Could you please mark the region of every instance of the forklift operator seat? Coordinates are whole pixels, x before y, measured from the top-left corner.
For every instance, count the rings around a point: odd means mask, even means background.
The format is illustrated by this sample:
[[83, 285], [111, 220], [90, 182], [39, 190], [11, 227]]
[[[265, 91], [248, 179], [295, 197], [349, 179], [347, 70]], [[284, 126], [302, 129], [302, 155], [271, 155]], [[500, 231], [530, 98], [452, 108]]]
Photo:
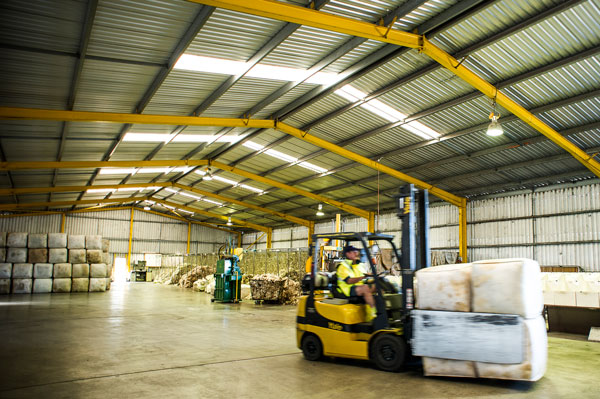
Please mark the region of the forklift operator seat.
[[329, 279], [330, 287], [330, 291], [335, 298], [344, 299], [348, 300], [348, 303], [353, 304], [364, 304], [365, 302], [363, 297], [357, 296], [347, 296], [343, 293], [338, 290], [337, 279], [337, 273], [331, 273]]

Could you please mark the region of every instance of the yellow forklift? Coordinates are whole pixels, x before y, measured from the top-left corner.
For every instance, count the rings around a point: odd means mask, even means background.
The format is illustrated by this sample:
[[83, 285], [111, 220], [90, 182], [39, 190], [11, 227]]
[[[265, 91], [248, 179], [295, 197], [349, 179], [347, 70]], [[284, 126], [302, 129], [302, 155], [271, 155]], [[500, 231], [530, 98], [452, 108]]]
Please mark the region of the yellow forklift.
[[[409, 342], [412, 332], [411, 311], [414, 307], [413, 278], [415, 270], [430, 266], [430, 254], [428, 235], [428, 190], [418, 190], [412, 185], [404, 187], [396, 197], [398, 214], [402, 222], [402, 254], [395, 246], [391, 235], [363, 232], [319, 234], [314, 234], [310, 254], [312, 258], [310, 271], [303, 280], [303, 290], [305, 294], [299, 301], [297, 313], [297, 344], [306, 359], [314, 361], [326, 356], [370, 360], [379, 368], [386, 371], [400, 370], [410, 355]], [[365, 306], [361, 297], [346, 297], [337, 290], [336, 274], [318, 270], [321, 263], [319, 256], [321, 243], [336, 240], [362, 248], [362, 259], [370, 271], [365, 282], [374, 285], [377, 316], [368, 322]], [[384, 279], [387, 272], [377, 273], [376, 256], [380, 247], [391, 248], [394, 258], [399, 262], [402, 281], [401, 287], [395, 287]]]

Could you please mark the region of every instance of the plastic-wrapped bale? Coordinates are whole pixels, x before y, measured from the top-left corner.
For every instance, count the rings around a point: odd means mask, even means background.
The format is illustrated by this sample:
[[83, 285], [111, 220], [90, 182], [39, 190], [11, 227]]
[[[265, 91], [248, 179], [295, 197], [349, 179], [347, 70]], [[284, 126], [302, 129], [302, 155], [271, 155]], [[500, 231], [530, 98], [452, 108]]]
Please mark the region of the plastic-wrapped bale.
[[545, 318], [541, 315], [533, 319], [525, 319], [523, 324], [524, 328], [523, 335], [524, 336], [523, 345], [524, 361], [519, 364], [500, 364], [476, 362], [475, 366], [479, 377], [501, 379], [536, 381], [540, 379], [545, 373], [547, 361], [547, 338]]
[[89, 278], [73, 278], [72, 281], [72, 286], [71, 291], [74, 292], [88, 292], [89, 288]]
[[471, 307], [471, 264], [457, 264], [451, 265], [437, 266], [419, 270], [416, 274], [416, 288], [415, 292], [418, 309], [438, 310], [469, 312]]
[[27, 261], [27, 248], [17, 248], [9, 247], [7, 250], [6, 261], [10, 263], [23, 263]]
[[68, 252], [66, 248], [50, 248], [49, 251], [48, 262], [53, 264], [58, 263], [63, 263], [67, 262], [68, 258]]
[[33, 281], [33, 292], [34, 294], [45, 293], [52, 293], [53, 281], [51, 278], [35, 278]]
[[52, 292], [57, 293], [67, 293], [71, 292], [72, 280], [71, 278], [55, 278], [54, 277], [53, 282]]
[[0, 262], [5, 262], [6, 260], [6, 248], [2, 247], [0, 247]]
[[33, 280], [31, 278], [27, 279], [19, 278], [13, 278], [12, 281], [12, 293], [15, 294], [30, 294], [32, 291], [32, 284]]
[[8, 233], [6, 243], [7, 247], [16, 248], [26, 248], [27, 246], [27, 241], [28, 233], [22, 232], [11, 232], [13, 233]]
[[0, 247], [6, 247], [6, 237], [7, 233], [5, 232], [0, 232]]
[[469, 361], [455, 360], [425, 357], [422, 358], [424, 373], [427, 376], [443, 376], [466, 377], [470, 377], [474, 378], [477, 377], [475, 362]]
[[109, 289], [110, 291], [111, 285], [112, 282], [110, 277], [107, 277], [105, 278], [106, 282], [106, 288], [107, 292]]
[[51, 279], [53, 275], [53, 265], [49, 263], [36, 263], [35, 265], [34, 263], [33, 276], [36, 279]]
[[73, 264], [72, 267], [72, 277], [73, 279], [78, 278], [89, 278], [90, 272], [90, 265], [88, 264], [83, 263], [79, 263], [77, 264]]
[[85, 248], [89, 250], [102, 250], [102, 236], [98, 235], [89, 235], [85, 237]]
[[103, 259], [102, 254], [103, 254], [101, 250], [87, 250], [87, 263], [102, 263]]
[[106, 291], [106, 278], [90, 278], [89, 287], [89, 292], [102, 292]]
[[76, 263], [80, 264], [83, 263], [89, 263], [86, 259], [86, 250], [84, 249], [69, 249], [68, 253], [69, 257], [69, 263], [75, 264]]
[[44, 248], [35, 248], [33, 249], [29, 249], [28, 252], [28, 262], [33, 263], [44, 263], [48, 262], [48, 249]]
[[263, 300], [278, 301], [280, 297], [283, 288], [284, 280], [277, 275], [269, 274], [262, 274], [256, 276], [250, 281], [250, 285], [252, 294], [252, 299], [257, 300]]
[[1, 278], [0, 279], [0, 294], [8, 294], [10, 293], [11, 283], [11, 279]]
[[108, 252], [110, 248], [110, 243], [108, 239], [102, 239], [102, 248], [101, 248], [103, 252]]
[[504, 259], [477, 261], [472, 263], [472, 296], [473, 312], [490, 313], [517, 314], [527, 319], [539, 316], [543, 309], [543, 298], [541, 282], [541, 274], [539, 265], [535, 260], [524, 259]]
[[56, 279], [62, 279], [66, 278], [70, 279], [72, 275], [72, 265], [69, 263], [57, 263], [59, 264], [54, 264], [54, 268], [53, 277]]
[[48, 248], [66, 248], [67, 246], [67, 235], [64, 233], [49, 233], [48, 236]]
[[85, 249], [85, 236], [83, 235], [68, 235], [67, 246], [68, 250], [75, 249]]
[[93, 278], [106, 278], [107, 271], [106, 266], [107, 265], [100, 263], [95, 263], [90, 265], [90, 277]]
[[12, 275], [12, 264], [10, 263], [0, 263], [0, 279], [10, 279]]
[[13, 263], [12, 277], [13, 279], [17, 278], [26, 279], [31, 279], [33, 276], [33, 264], [29, 263], [15, 263], [14, 265]]
[[28, 248], [47, 248], [47, 238], [48, 238], [47, 234], [41, 234], [35, 233], [37, 234], [29, 234], [28, 237]]

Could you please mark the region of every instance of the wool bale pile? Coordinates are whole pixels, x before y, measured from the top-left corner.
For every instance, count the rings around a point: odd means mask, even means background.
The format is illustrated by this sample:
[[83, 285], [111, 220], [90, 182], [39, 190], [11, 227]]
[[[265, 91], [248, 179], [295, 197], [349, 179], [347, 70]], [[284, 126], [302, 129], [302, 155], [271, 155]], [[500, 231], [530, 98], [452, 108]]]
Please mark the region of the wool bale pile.
[[417, 308], [431, 310], [519, 315], [523, 320], [523, 361], [519, 364], [503, 364], [461, 360], [423, 357], [424, 375], [437, 376], [477, 377], [534, 381], [540, 379], [545, 372], [547, 357], [547, 338], [544, 318], [541, 314], [543, 303], [540, 268], [536, 261], [528, 259], [501, 259], [495, 260], [478, 261], [470, 264], [446, 265], [419, 270], [416, 274], [416, 290]]
[[179, 285], [184, 288], [192, 288], [195, 281], [206, 278], [209, 274], [213, 274], [216, 270], [214, 268], [207, 266], [197, 266], [193, 268], [193, 269], [186, 273], [180, 278]]

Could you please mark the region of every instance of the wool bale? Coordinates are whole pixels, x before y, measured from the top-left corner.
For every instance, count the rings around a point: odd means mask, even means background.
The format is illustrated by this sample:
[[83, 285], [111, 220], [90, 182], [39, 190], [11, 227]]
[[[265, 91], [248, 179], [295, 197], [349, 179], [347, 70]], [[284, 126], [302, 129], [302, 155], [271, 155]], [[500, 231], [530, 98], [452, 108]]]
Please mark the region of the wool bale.
[[33, 281], [33, 293], [50, 293], [52, 292], [53, 280], [50, 278], [35, 278]]
[[5, 232], [0, 232], [0, 247], [6, 247], [6, 239], [7, 233]]
[[85, 236], [83, 235], [68, 235], [67, 248], [70, 249], [85, 249]]
[[32, 279], [13, 278], [12, 281], [12, 293], [15, 294], [30, 294], [32, 291]]
[[419, 270], [416, 274], [416, 304], [418, 309], [459, 311], [466, 312], [470, 311], [471, 305], [471, 264], [455, 264], [451, 265], [436, 266]]
[[13, 263], [12, 277], [13, 279], [17, 278], [26, 279], [31, 279], [33, 276], [33, 264], [29, 263], [15, 263], [14, 265]]
[[47, 234], [42, 234], [36, 233], [34, 234], [29, 234], [28, 237], [28, 248], [47, 248], [47, 238], [48, 238]]
[[475, 362], [469, 361], [435, 358], [427, 357], [423, 357], [422, 360], [424, 372], [425, 376], [444, 376], [465, 377], [469, 377], [473, 378], [477, 377], [475, 366]]
[[50, 250], [49, 248], [49, 253], [48, 262], [51, 263], [63, 263], [67, 262], [68, 256], [67, 258], [68, 252], [66, 248], [51, 248]]
[[90, 278], [89, 288], [89, 292], [102, 292], [106, 291], [106, 278]]
[[17, 248], [9, 247], [7, 251], [6, 260], [7, 262], [12, 263], [23, 263], [27, 261], [27, 248]]
[[28, 251], [28, 262], [33, 263], [44, 263], [48, 262], [48, 249], [44, 248], [30, 248]]
[[523, 347], [524, 361], [519, 364], [501, 364], [476, 362], [475, 366], [480, 377], [489, 378], [534, 381], [539, 380], [545, 373], [547, 361], [547, 338], [545, 318], [541, 315], [532, 319], [525, 319], [523, 323]]
[[69, 255], [69, 263], [75, 264], [76, 263], [89, 263], [87, 262], [86, 261], [86, 250], [84, 249], [71, 249], [68, 251]]
[[102, 256], [102, 251], [100, 250], [87, 250], [87, 263], [101, 263], [103, 259]]
[[63, 233], [49, 233], [48, 236], [48, 247], [51, 248], [66, 248], [67, 246], [67, 234]]
[[70, 263], [56, 263], [58, 264], [54, 264], [54, 270], [53, 275], [55, 279], [59, 278], [57, 279], [71, 278], [72, 274], [72, 264]]
[[108, 277], [106, 279], [106, 289], [107, 291], [110, 290], [111, 286], [111, 279], [112, 278]]
[[0, 262], [5, 262], [6, 260], [6, 248], [2, 247], [0, 247]]
[[110, 245], [110, 241], [107, 239], [102, 239], [102, 248], [101, 248], [103, 252], [109, 252]]
[[54, 270], [53, 264], [47, 263], [36, 263], [35, 265], [34, 263], [33, 277], [36, 279], [51, 279], [53, 275], [53, 268]]
[[78, 278], [89, 278], [90, 272], [90, 268], [89, 264], [81, 263], [77, 263], [79, 264], [73, 264], [72, 267], [72, 277], [73, 279]]
[[473, 262], [472, 267], [472, 294], [473, 312], [490, 313], [518, 314], [527, 319], [539, 316], [543, 308], [543, 298], [541, 282], [541, 271], [538, 263], [530, 259], [520, 258], [518, 259], [508, 259], [488, 260]]
[[107, 265], [100, 263], [95, 263], [90, 265], [90, 277], [95, 278], [106, 278], [107, 271], [106, 266]]
[[111, 253], [106, 252], [102, 252], [102, 263], [109, 265], [112, 263], [112, 258], [110, 254]]
[[85, 237], [85, 248], [89, 250], [91, 249], [96, 250], [102, 250], [102, 236], [98, 235], [89, 235]]
[[88, 292], [89, 288], [89, 278], [73, 278], [72, 280], [72, 284], [71, 291], [74, 292]]
[[11, 283], [11, 279], [1, 278], [0, 279], [0, 294], [8, 294], [10, 293]]
[[0, 279], [10, 279], [12, 275], [12, 264], [10, 263], [0, 263]]
[[18, 248], [26, 248], [27, 246], [27, 239], [28, 233], [24, 232], [11, 232], [13, 233], [8, 233], [7, 238], [7, 247]]
[[71, 278], [54, 278], [53, 281], [52, 292], [57, 293], [67, 293], [71, 292], [72, 281]]

